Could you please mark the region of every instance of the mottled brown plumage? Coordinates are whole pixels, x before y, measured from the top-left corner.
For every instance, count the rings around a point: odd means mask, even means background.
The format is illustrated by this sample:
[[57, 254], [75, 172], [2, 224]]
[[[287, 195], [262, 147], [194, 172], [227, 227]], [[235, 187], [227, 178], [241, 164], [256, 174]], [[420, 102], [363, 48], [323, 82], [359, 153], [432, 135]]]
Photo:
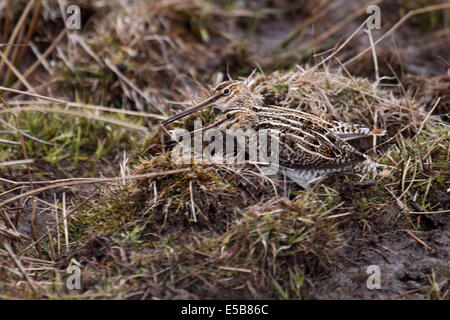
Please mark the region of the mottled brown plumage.
[[196, 106], [162, 122], [166, 124], [211, 105], [222, 112], [222, 118], [214, 125], [219, 129], [223, 130], [228, 129], [258, 130], [265, 129], [269, 132], [276, 132], [279, 136], [279, 164], [283, 172], [290, 178], [304, 187], [308, 187], [312, 183], [329, 173], [338, 172], [363, 173], [375, 173], [377, 165], [369, 159], [369, 157], [353, 148], [346, 140], [353, 139], [375, 134], [379, 135], [385, 133], [380, 130], [372, 130], [360, 125], [355, 125], [339, 122], [332, 122], [301, 111], [275, 106], [264, 106], [259, 97], [253, 95], [244, 82], [238, 81], [227, 81], [218, 85], [208, 99]]

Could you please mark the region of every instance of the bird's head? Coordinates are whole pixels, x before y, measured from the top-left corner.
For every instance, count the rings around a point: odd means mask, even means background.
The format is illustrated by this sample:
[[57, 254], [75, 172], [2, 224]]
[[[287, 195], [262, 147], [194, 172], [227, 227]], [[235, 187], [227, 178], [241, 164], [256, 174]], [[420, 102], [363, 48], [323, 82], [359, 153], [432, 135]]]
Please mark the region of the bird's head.
[[255, 99], [246, 84], [241, 81], [232, 80], [223, 82], [216, 86], [211, 96], [202, 102], [191, 108], [185, 111], [175, 115], [161, 122], [164, 125], [170, 123], [193, 113], [204, 109], [209, 106], [212, 106], [224, 114], [234, 111], [244, 111], [250, 109], [255, 102]]

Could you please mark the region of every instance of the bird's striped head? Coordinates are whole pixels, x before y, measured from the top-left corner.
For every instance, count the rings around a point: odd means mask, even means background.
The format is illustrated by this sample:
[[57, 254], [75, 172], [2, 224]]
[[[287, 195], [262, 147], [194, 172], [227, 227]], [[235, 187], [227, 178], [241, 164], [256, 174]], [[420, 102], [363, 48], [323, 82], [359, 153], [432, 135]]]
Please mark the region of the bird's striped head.
[[185, 111], [171, 117], [162, 122], [163, 125], [170, 123], [209, 106], [213, 106], [221, 112], [225, 114], [231, 111], [237, 111], [241, 110], [244, 111], [252, 106], [255, 100], [247, 86], [244, 82], [235, 80], [223, 82], [216, 86], [212, 94], [209, 98], [195, 106]]

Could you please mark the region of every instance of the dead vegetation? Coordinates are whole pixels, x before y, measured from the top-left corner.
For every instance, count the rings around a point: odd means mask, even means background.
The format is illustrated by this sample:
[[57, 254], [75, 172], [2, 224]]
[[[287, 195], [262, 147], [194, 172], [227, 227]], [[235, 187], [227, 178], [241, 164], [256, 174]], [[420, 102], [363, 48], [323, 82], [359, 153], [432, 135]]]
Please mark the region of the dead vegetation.
[[[425, 0], [421, 7], [439, 7], [405, 21], [403, 34], [427, 31], [431, 40], [427, 48], [401, 40], [394, 50], [382, 42], [376, 46], [379, 70], [374, 76], [371, 52], [349, 64], [344, 63], [371, 45], [364, 31], [349, 37], [364, 20], [364, 12], [349, 6], [332, 15], [336, 4], [326, 0], [313, 9], [305, 4], [193, 0], [195, 1], [136, 1], [126, 8], [118, 2], [87, 1], [79, 3], [85, 13], [82, 32], [63, 30], [59, 5], [52, 1], [24, 1], [22, 7], [8, 0], [0, 19], [5, 33], [3, 43], [21, 43], [27, 39], [36, 41], [34, 50], [2, 46], [2, 107], [0, 111], [0, 298], [147, 299], [226, 299], [397, 298], [449, 299], [448, 269], [450, 152], [448, 74], [435, 75], [442, 63], [435, 55], [444, 55], [448, 28], [441, 20], [442, 3]], [[232, 77], [241, 77], [267, 103], [302, 110], [325, 118], [387, 129], [388, 135], [381, 140], [360, 141], [356, 146], [387, 167], [385, 174], [371, 181], [359, 176], [334, 175], [306, 192], [280, 176], [266, 178], [252, 165], [175, 164], [166, 144], [170, 138], [157, 123], [171, 112], [205, 96], [209, 87], [226, 78], [227, 69]], [[385, 271], [383, 289], [371, 293], [365, 288], [367, 265], [378, 264]], [[82, 289], [73, 291], [66, 287], [67, 267], [73, 265], [82, 267]], [[404, 0], [386, 26], [374, 38], [385, 35], [408, 11], [419, 8]], [[414, 74], [417, 59], [425, 60], [432, 53], [426, 64], [431, 73]], [[205, 111], [200, 116], [208, 124], [214, 117]], [[308, 31], [313, 23], [318, 30], [314, 37]], [[336, 49], [316, 56], [315, 51], [332, 48]], [[408, 50], [417, 45], [419, 50], [410, 55]], [[189, 129], [191, 118], [181, 123]]]

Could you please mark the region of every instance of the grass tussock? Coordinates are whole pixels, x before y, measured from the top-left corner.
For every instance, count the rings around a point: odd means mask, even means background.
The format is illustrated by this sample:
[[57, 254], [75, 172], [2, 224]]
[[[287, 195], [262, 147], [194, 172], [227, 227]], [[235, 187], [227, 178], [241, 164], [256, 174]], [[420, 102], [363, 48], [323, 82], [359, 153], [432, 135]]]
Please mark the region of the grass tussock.
[[[157, 239], [169, 233], [182, 232], [189, 230], [205, 230], [213, 232], [225, 231], [227, 222], [233, 218], [235, 213], [233, 208], [239, 205], [239, 200], [232, 185], [228, 184], [216, 173], [212, 167], [205, 167], [201, 165], [194, 165], [189, 172], [148, 179], [139, 179], [124, 186], [115, 186], [109, 189], [83, 209], [81, 214], [77, 218], [75, 224], [78, 228], [76, 234], [87, 235], [94, 233], [107, 234], [127, 233], [139, 231], [140, 233], [147, 234], [149, 238]], [[143, 160], [132, 174], [139, 174], [171, 170], [183, 167], [173, 163], [169, 155], [164, 154], [155, 157], [150, 160]]]
[[[178, 236], [170, 235], [162, 242], [154, 243], [149, 248], [149, 243], [141, 239], [138, 243], [139, 251], [130, 251], [131, 246], [136, 250], [136, 241], [128, 237], [120, 240], [95, 236], [86, 241], [85, 246], [59, 262], [61, 268], [65, 268], [70, 258], [82, 264], [87, 278], [96, 269], [109, 274], [112, 283], [119, 283], [119, 279], [129, 279], [120, 291], [125, 291], [130, 296], [142, 294], [141, 288], [153, 288], [145, 294], [147, 298], [174, 298], [170, 293], [178, 292], [192, 298], [305, 298], [312, 294], [305, 289], [311, 289], [309, 281], [325, 275], [334, 257], [334, 249], [341, 243], [334, 221], [328, 219], [329, 211], [314, 198], [303, 196], [291, 201], [275, 199], [249, 207], [227, 232], [218, 237], [205, 237], [194, 231]], [[114, 286], [101, 288], [97, 294], [104, 296], [119, 294]], [[151, 279], [131, 277], [135, 269], [145, 273], [152, 273], [156, 276]], [[113, 246], [119, 247], [126, 256], [119, 257]], [[118, 271], [116, 267], [119, 261], [122, 265]]]
[[323, 71], [313, 71], [299, 67], [291, 72], [278, 71], [267, 76], [263, 75], [257, 75], [247, 80], [253, 89], [255, 93], [262, 95], [265, 103], [278, 105], [284, 107], [293, 108], [332, 120], [363, 124], [369, 127], [385, 128], [393, 134], [398, 131], [399, 127], [411, 127], [425, 119], [426, 113], [423, 104], [416, 101], [410, 96], [404, 97], [394, 97], [390, 91], [381, 89], [374, 83], [365, 78], [351, 78], [342, 73], [331, 72], [327, 70]]

